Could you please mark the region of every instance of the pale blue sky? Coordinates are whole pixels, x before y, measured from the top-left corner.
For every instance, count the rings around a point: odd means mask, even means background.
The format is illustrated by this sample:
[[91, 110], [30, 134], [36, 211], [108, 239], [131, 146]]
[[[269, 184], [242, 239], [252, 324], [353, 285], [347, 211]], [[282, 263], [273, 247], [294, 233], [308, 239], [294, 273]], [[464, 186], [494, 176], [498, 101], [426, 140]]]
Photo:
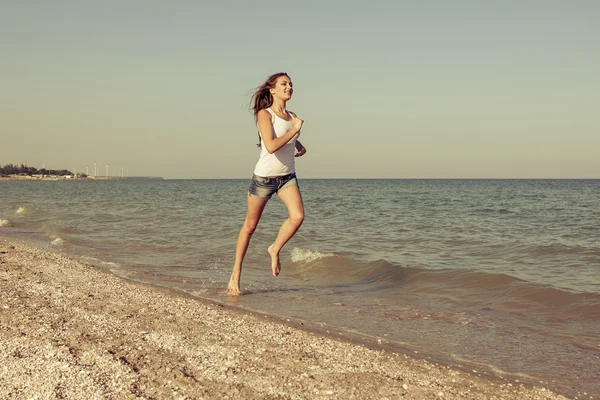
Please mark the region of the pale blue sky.
[[254, 120], [247, 107], [252, 92], [271, 72], [288, 71], [296, 89], [288, 108], [306, 120], [301, 138], [309, 153], [297, 161], [298, 176], [306, 178], [360, 177], [415, 178], [600, 178], [600, 2], [596, 1], [396, 1], [303, 1], [261, 2], [239, 1], [202, 2], [182, 1], [2, 1], [0, 16], [0, 164], [25, 162], [30, 166], [93, 171], [93, 162], [115, 174], [123, 167], [132, 175], [157, 175], [169, 178], [249, 178], [258, 156]]

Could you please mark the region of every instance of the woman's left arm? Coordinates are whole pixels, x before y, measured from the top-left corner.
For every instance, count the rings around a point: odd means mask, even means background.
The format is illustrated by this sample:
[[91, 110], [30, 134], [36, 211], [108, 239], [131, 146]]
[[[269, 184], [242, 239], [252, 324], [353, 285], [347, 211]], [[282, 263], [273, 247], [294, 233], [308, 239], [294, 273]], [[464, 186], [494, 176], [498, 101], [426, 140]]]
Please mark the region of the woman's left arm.
[[306, 148], [299, 142], [301, 141], [296, 140], [295, 147], [297, 151], [297, 153], [293, 156], [297, 157], [304, 156], [302, 155], [306, 154]]
[[[299, 157], [303, 156], [306, 152], [306, 148], [303, 146], [299, 140], [296, 140], [295, 147], [296, 151], [297, 151], [294, 156], [295, 157]], [[294, 112], [288, 111], [292, 116], [293, 118], [297, 118], [297, 116]]]

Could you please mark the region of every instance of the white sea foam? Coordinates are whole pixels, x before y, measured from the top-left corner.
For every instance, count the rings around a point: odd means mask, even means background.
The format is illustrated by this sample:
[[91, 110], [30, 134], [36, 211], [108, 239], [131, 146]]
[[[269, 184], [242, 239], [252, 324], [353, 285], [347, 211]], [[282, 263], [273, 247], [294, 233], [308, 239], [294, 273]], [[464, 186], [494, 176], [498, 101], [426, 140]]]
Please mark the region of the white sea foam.
[[292, 262], [310, 262], [322, 258], [334, 256], [334, 253], [323, 253], [315, 251], [309, 249], [297, 248], [297, 247], [292, 250], [291, 254], [291, 258]]
[[107, 268], [112, 271], [111, 267], [112, 268], [120, 268], [120, 264], [114, 262], [104, 261], [101, 260], [95, 257], [90, 256], [86, 255], [82, 255], [84, 256], [80, 256], [80, 260], [81, 260], [86, 263], [96, 266]]
[[52, 245], [54, 245], [59, 246], [63, 244], [64, 242], [64, 240], [58, 237], [51, 241]]
[[101, 261], [100, 264], [101, 266], [110, 267], [118, 267], [119, 265], [119, 264], [112, 262]]
[[12, 223], [8, 220], [0, 219], [0, 227], [11, 227], [12, 225]]
[[26, 212], [26, 208], [24, 207], [19, 207], [16, 212], [16, 214], [25, 214]]

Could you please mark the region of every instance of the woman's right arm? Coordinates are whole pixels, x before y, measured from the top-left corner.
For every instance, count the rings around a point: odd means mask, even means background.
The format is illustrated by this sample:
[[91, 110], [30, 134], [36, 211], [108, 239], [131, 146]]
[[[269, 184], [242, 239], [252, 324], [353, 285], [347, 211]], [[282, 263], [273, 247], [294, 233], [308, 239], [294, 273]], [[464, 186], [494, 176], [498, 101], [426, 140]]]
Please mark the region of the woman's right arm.
[[272, 116], [267, 110], [263, 109], [258, 112], [257, 121], [258, 128], [267, 151], [271, 154], [277, 151], [291, 140], [301, 129], [303, 121], [297, 117], [292, 120], [292, 128], [282, 136], [276, 137], [271, 120]]

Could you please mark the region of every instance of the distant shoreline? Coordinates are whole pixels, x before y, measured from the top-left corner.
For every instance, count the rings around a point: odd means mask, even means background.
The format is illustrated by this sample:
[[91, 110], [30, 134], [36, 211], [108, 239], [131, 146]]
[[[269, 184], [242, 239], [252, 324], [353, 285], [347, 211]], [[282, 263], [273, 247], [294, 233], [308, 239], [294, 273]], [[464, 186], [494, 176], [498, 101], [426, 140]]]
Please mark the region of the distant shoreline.
[[129, 178], [125, 177], [76, 177], [70, 176], [48, 175], [40, 176], [18, 175], [0, 176], [0, 181], [57, 181], [62, 180], [69, 181], [102, 180], [125, 180]]

